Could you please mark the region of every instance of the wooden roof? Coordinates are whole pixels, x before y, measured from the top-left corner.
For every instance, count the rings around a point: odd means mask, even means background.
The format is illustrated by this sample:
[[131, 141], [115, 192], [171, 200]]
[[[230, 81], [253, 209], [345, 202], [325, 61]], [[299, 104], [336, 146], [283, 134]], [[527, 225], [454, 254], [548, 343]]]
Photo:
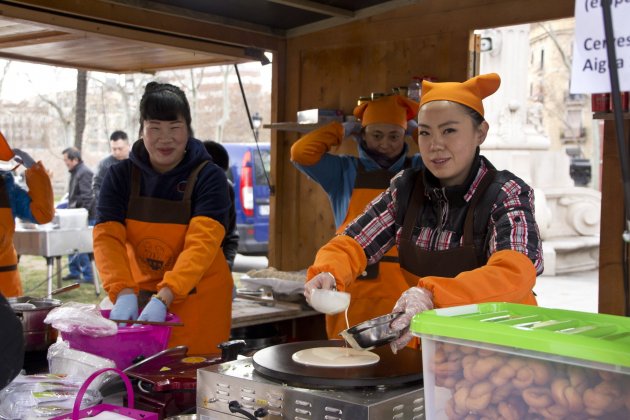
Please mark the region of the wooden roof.
[[154, 72], [159, 70], [264, 60], [263, 51], [277, 51], [285, 39], [347, 22], [415, 2], [415, 0], [240, 0], [218, 1], [196, 0], [105, 0], [73, 1], [27, 0], [23, 1], [0, 1], [0, 57], [59, 66], [120, 73], [133, 72]]

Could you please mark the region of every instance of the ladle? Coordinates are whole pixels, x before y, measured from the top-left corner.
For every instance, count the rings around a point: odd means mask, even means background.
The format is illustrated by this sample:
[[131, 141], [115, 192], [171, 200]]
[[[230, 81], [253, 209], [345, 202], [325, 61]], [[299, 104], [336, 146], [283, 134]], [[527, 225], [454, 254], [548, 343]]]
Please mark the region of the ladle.
[[16, 311], [25, 311], [37, 309], [37, 306], [30, 302], [36, 300], [42, 300], [47, 299], [54, 295], [60, 294], [74, 289], [80, 287], [80, 283], [74, 283], [67, 286], [62, 287], [54, 290], [49, 294], [44, 297], [30, 297], [26, 302], [21, 302], [11, 303], [11, 308]]

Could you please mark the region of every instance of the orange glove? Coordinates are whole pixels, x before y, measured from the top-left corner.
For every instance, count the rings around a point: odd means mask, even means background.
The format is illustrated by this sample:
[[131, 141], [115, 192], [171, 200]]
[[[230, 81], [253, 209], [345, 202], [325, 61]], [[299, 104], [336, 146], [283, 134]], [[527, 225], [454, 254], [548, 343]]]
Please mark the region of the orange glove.
[[501, 250], [492, 255], [485, 266], [469, 271], [463, 272], [453, 278], [430, 276], [420, 278], [418, 286], [428, 289], [433, 295], [433, 301], [436, 308], [446, 307], [485, 302], [507, 302], [537, 305], [532, 290], [536, 281], [536, 270], [533, 263], [526, 255], [514, 250]]
[[94, 228], [93, 233], [93, 247], [95, 260], [103, 286], [112, 302], [116, 302], [118, 296], [120, 291], [126, 288], [133, 289], [136, 296], [139, 292], [139, 288], [133, 278], [128, 257], [126, 246], [126, 230], [124, 225], [118, 222], [109, 222], [97, 224]]
[[331, 273], [335, 277], [336, 283], [336, 287], [338, 291], [345, 291], [347, 286], [351, 284], [358, 275], [364, 271], [367, 265], [367, 258], [363, 249], [353, 238], [345, 235], [338, 235], [333, 238], [318, 251], [315, 261], [312, 266], [308, 268], [307, 275], [307, 279], [311, 279], [320, 273], [327, 272]]
[[318, 163], [322, 156], [331, 149], [331, 147], [340, 145], [344, 136], [344, 129], [341, 123], [336, 122], [332, 122], [309, 133], [300, 138], [291, 148], [291, 159], [292, 161], [305, 166], [310, 166]]
[[53, 192], [51, 182], [43, 163], [40, 161], [31, 166], [25, 173], [26, 183], [28, 187], [28, 194], [31, 199], [30, 209], [35, 219], [40, 225], [52, 221], [55, 212]]
[[157, 286], [159, 290], [167, 285], [174, 294], [174, 303], [180, 302], [187, 297], [191, 290], [196, 286], [212, 264], [217, 255], [223, 256], [221, 244], [225, 235], [225, 229], [222, 224], [213, 219], [203, 216], [198, 216], [191, 219], [187, 231], [183, 249], [179, 255], [172, 270], [165, 273], [163, 280]]

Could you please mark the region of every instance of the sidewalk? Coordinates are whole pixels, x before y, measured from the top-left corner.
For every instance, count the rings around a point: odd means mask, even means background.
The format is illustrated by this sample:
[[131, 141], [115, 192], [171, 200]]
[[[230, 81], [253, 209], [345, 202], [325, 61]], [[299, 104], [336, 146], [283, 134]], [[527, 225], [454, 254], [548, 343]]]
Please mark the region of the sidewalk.
[[537, 278], [537, 282], [534, 288], [539, 306], [553, 308], [566, 309], [589, 312], [598, 312], [598, 290], [599, 286], [598, 274], [597, 270], [586, 271], [555, 276], [541, 276]]

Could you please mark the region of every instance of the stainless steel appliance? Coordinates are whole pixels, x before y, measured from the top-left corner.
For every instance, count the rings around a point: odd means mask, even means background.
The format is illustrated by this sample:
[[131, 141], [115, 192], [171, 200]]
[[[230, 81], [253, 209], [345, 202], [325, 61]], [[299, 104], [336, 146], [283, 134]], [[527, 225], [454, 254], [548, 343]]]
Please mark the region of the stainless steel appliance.
[[303, 348], [342, 345], [341, 339], [281, 344], [261, 350], [252, 357], [199, 369], [197, 373], [197, 416], [205, 420], [227, 420], [235, 418], [250, 418], [307, 420], [314, 419], [333, 420], [410, 419], [415, 420], [424, 419], [424, 398], [422, 384], [421, 356], [419, 351], [404, 349], [395, 356], [387, 346], [373, 350], [382, 358], [376, 365], [353, 368], [319, 368], [300, 365], [292, 361], [291, 354]]
[[62, 287], [61, 274], [61, 256], [77, 253], [90, 253], [90, 257], [93, 265], [94, 279], [94, 283], [96, 294], [100, 294], [100, 287], [98, 273], [91, 253], [93, 252], [92, 231], [92, 227], [86, 226], [82, 228], [62, 229], [26, 229], [19, 227], [15, 230], [13, 242], [18, 255], [33, 255], [46, 257], [48, 286], [47, 287], [48, 294], [51, 294], [53, 287], [53, 261], [57, 260], [57, 287]]

